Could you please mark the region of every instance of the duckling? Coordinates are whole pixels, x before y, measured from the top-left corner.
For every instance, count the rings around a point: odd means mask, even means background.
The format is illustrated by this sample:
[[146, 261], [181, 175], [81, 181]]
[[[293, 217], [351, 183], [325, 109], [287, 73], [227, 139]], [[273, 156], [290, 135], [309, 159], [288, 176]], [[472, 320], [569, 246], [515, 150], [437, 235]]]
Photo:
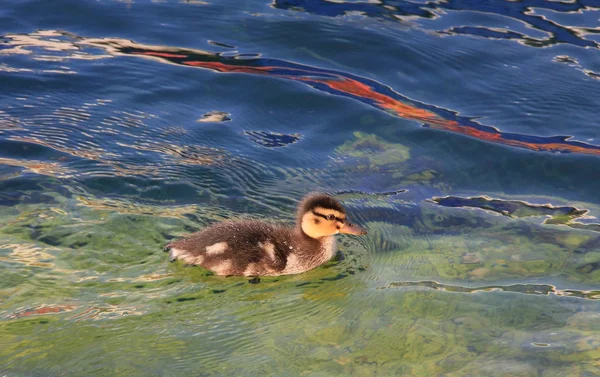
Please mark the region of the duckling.
[[171, 262], [179, 259], [188, 264], [198, 265], [211, 270], [218, 275], [233, 275], [254, 277], [299, 274], [310, 270], [330, 260], [336, 252], [336, 244], [334, 236], [339, 233], [345, 234], [364, 235], [368, 231], [347, 221], [345, 209], [337, 200], [327, 194], [313, 193], [303, 198], [298, 207], [295, 228], [256, 220], [225, 221], [208, 227], [183, 239], [172, 242], [166, 246]]

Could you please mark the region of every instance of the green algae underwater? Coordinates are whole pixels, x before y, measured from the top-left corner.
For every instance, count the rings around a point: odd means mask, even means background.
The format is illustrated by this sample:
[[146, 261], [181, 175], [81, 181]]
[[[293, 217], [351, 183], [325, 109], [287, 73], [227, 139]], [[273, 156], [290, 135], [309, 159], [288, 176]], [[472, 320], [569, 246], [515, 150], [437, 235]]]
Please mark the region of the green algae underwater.
[[[442, 174], [448, 169], [400, 144], [385, 141], [374, 135], [358, 133], [337, 148], [330, 164], [323, 172], [311, 171], [311, 176], [328, 175], [359, 177], [385, 176], [400, 191], [384, 193], [339, 192], [350, 214], [371, 231], [364, 237], [338, 239], [343, 256], [305, 274], [262, 279], [261, 284], [249, 284], [245, 278], [215, 276], [200, 268], [169, 262], [161, 249], [168, 240], [196, 230], [212, 222], [245, 214], [291, 222], [294, 217], [294, 200], [266, 206], [254, 201], [235, 200], [209, 192], [200, 192], [201, 204], [137, 201], [129, 197], [99, 197], [62, 179], [22, 171], [20, 197], [2, 197], [0, 236], [0, 364], [7, 375], [124, 376], [173, 375], [346, 375], [350, 376], [397, 375], [426, 376], [591, 376], [600, 374], [600, 268], [599, 232], [568, 225], [577, 220], [558, 212], [554, 221], [547, 221], [548, 207], [538, 217], [535, 206], [503, 216], [489, 210], [444, 207], [422, 195], [431, 192], [441, 195], [451, 192], [458, 178]], [[295, 183], [300, 172], [286, 174], [273, 190]], [[487, 194], [525, 204], [525, 198], [503, 193]], [[567, 202], [561, 198], [528, 198], [559, 205]], [[578, 208], [599, 211], [592, 203], [576, 203]], [[5, 185], [13, 178], [4, 176]]]

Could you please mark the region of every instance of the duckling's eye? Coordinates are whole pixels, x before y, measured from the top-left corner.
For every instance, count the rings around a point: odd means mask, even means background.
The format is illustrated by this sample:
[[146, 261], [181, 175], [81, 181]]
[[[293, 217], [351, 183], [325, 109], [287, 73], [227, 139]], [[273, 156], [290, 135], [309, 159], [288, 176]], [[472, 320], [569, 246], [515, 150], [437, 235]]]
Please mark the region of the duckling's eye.
[[333, 214], [329, 214], [326, 216], [327, 220], [331, 221], [335, 219], [335, 216]]

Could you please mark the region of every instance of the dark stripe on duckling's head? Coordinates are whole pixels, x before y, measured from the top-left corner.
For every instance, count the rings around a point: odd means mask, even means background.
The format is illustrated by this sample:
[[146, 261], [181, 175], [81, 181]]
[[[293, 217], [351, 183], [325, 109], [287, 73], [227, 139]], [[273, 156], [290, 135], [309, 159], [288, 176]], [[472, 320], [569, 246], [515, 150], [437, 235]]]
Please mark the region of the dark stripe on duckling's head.
[[[321, 217], [329, 221], [331, 221], [335, 220], [340, 222], [343, 223], [345, 222], [345, 219], [340, 217], [338, 217], [333, 214], [323, 214], [313, 209], [312, 212], [315, 216]], [[316, 207], [319, 208], [323, 208], [321, 207]]]
[[304, 234], [314, 239], [319, 239], [323, 237], [330, 236], [341, 232], [346, 222], [346, 213], [342, 205], [334, 198], [326, 194], [317, 193], [306, 196], [299, 205], [297, 224]]
[[342, 205], [335, 199], [329, 195], [321, 193], [313, 193], [304, 197], [300, 204], [298, 208], [298, 213], [299, 217], [308, 212], [312, 211], [318, 207], [334, 210], [339, 212], [344, 215], [346, 212]]

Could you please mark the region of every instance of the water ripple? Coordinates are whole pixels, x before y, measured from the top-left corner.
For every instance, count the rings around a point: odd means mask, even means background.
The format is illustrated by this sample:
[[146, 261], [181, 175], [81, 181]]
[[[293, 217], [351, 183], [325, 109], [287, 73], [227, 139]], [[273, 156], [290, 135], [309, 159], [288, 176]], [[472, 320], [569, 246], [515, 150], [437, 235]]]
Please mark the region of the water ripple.
[[353, 13], [357, 13], [367, 17], [388, 21], [399, 22], [408, 17], [416, 17], [426, 19], [451, 18], [451, 11], [457, 11], [461, 14], [472, 12], [517, 20], [528, 26], [530, 30], [540, 31], [548, 38], [538, 38], [524, 34], [529, 29], [523, 28], [521, 32], [504, 29], [506, 21], [499, 28], [480, 26], [453, 26], [441, 32], [448, 34], [465, 34], [478, 37], [489, 38], [512, 39], [533, 47], [546, 47], [561, 43], [584, 47], [600, 48], [600, 43], [586, 37], [586, 34], [596, 34], [600, 32], [595, 24], [588, 27], [576, 27], [562, 24], [552, 20], [550, 11], [558, 13], [576, 13], [589, 12], [600, 9], [597, 2], [593, 0], [580, 0], [571, 2], [530, 0], [516, 1], [485, 1], [469, 0], [427, 1], [420, 3], [409, 1], [396, 1], [384, 0], [373, 2], [336, 1], [318, 0], [275, 0], [272, 5], [276, 8], [309, 13], [329, 17], [336, 17]]
[[249, 136], [249, 139], [257, 144], [267, 148], [271, 148], [284, 147], [291, 144], [296, 143], [300, 139], [301, 135], [299, 134], [284, 134], [271, 132], [259, 131], [245, 131], [244, 133]]
[[[282, 60], [258, 57], [240, 59], [236, 56], [226, 56], [208, 51], [162, 46], [143, 45], [128, 40], [112, 38], [85, 38], [63, 33], [73, 39], [67, 48], [62, 41], [52, 49], [64, 49], [68, 57], [71, 50], [88, 47], [101, 48], [112, 56], [134, 56], [170, 64], [201, 68], [224, 73], [242, 73], [254, 75], [268, 76], [301, 82], [319, 91], [354, 99], [395, 116], [420, 122], [426, 127], [448, 131], [495, 143], [538, 151], [600, 155], [600, 146], [572, 140], [570, 136], [541, 136], [504, 132], [496, 128], [478, 123], [472, 118], [459, 116], [456, 112], [413, 100], [374, 80], [344, 72], [303, 65]], [[4, 35], [4, 45], [13, 47], [9, 51], [16, 49], [21, 52], [34, 47], [50, 48], [51, 42], [43, 39], [45, 35], [37, 33], [23, 39], [21, 35]]]
[[[32, 107], [10, 106], [0, 113], [0, 133], [5, 139], [1, 144], [16, 143], [24, 150], [30, 145], [41, 146], [57, 152], [52, 158], [58, 162], [46, 162], [1, 158], [5, 165], [20, 166], [32, 171], [61, 178], [68, 177], [96, 177], [122, 175], [137, 175], [149, 177], [175, 179], [189, 175], [184, 166], [209, 166], [219, 164], [228, 158], [228, 153], [220, 149], [191, 143], [185, 129], [165, 124], [165, 120], [154, 114], [133, 110], [120, 110], [113, 108], [110, 100], [98, 99], [92, 102], [82, 102], [74, 98], [39, 98], [31, 97], [18, 100]], [[67, 107], [59, 104], [67, 100], [71, 104]]]
[[354, 99], [399, 117], [418, 121], [429, 127], [453, 132], [496, 143], [539, 151], [543, 151], [600, 155], [600, 146], [570, 140], [571, 136], [558, 136], [546, 137], [503, 132], [495, 128], [477, 123], [473, 119], [459, 116], [455, 112], [412, 100], [373, 80], [347, 73], [302, 65], [275, 59], [261, 58], [240, 60], [235, 57], [226, 57], [206, 51], [142, 45], [127, 40], [111, 39], [84, 39], [83, 43], [103, 47], [108, 51], [116, 55], [131, 55], [154, 59], [168, 63], [208, 69], [225, 73], [243, 73], [259, 75], [267, 75], [302, 82], [318, 90]]
[[24, 168], [26, 171], [38, 174], [51, 176], [59, 178], [67, 178], [72, 176], [75, 172], [72, 170], [67, 168], [56, 162], [47, 162], [35, 160], [28, 160], [5, 158], [0, 157], [0, 164]]
[[74, 311], [76, 307], [72, 305], [43, 305], [34, 308], [18, 309], [14, 312], [6, 317], [6, 319], [11, 320], [27, 317], [41, 315], [57, 314], [62, 313]]
[[537, 295], [551, 295], [570, 297], [593, 300], [600, 300], [600, 290], [594, 290], [558, 289], [556, 286], [544, 284], [525, 284], [503, 285], [492, 285], [480, 287], [468, 287], [457, 285], [452, 285], [444, 284], [433, 281], [408, 281], [406, 282], [392, 282], [386, 287], [382, 287], [378, 289], [410, 287], [425, 288], [436, 290], [461, 293], [468, 293], [489, 292], [498, 291]]
[[554, 206], [550, 204], [542, 204], [540, 205], [528, 203], [524, 201], [495, 199], [490, 198], [486, 196], [465, 198], [459, 197], [450, 196], [441, 198], [432, 198], [433, 202], [440, 205], [450, 207], [464, 207], [477, 208], [501, 214], [505, 216], [517, 218], [544, 216], [549, 217], [542, 223], [546, 224], [565, 225], [573, 228], [582, 229], [600, 232], [600, 224], [594, 223], [583, 223], [575, 220], [579, 220], [593, 218], [588, 216], [589, 210], [585, 209], [581, 209], [571, 206]]

